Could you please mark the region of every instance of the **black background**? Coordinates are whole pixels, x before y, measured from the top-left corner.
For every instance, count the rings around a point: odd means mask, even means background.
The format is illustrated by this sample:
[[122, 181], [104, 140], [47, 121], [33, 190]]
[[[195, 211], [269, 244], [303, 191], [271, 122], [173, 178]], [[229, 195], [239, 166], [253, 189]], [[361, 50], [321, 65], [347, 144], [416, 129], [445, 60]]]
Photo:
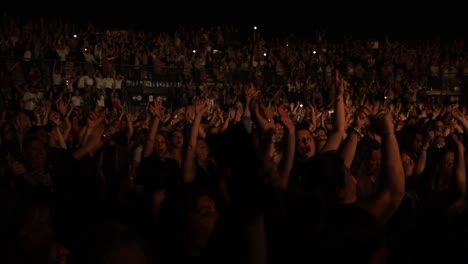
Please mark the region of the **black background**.
[[12, 2], [4, 11], [9, 14], [28, 16], [39, 16], [61, 18], [79, 22], [91, 21], [109, 28], [143, 29], [153, 31], [173, 31], [178, 25], [189, 26], [206, 26], [233, 25], [246, 32], [252, 30], [254, 25], [258, 27], [260, 32], [266, 37], [277, 35], [293, 35], [301, 37], [312, 37], [317, 29], [326, 32], [328, 38], [338, 38], [345, 36], [380, 38], [387, 36], [393, 39], [401, 39], [416, 40], [432, 38], [451, 39], [465, 39], [468, 22], [468, 17], [461, 1], [457, 3], [443, 2], [428, 2], [416, 3], [408, 1], [403, 3], [393, 2], [337, 2], [325, 1], [321, 2], [307, 1], [249, 2], [245, 3], [232, 1], [215, 2], [147, 1], [131, 1], [124, 2], [99, 2], [61, 1], [54, 3], [44, 2], [27, 4], [19, 2]]

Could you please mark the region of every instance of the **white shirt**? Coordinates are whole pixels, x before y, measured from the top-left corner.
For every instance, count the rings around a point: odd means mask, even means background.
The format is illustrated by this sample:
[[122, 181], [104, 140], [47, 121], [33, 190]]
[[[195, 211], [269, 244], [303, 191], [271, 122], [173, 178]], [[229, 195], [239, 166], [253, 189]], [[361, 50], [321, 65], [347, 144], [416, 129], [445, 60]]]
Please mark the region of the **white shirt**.
[[23, 95], [24, 109], [29, 111], [33, 111], [36, 107], [37, 94], [33, 92], [27, 91], [23, 94]]
[[71, 100], [74, 106], [78, 107], [82, 105], [83, 101], [82, 97], [79, 95], [75, 95], [73, 96], [72, 96]]

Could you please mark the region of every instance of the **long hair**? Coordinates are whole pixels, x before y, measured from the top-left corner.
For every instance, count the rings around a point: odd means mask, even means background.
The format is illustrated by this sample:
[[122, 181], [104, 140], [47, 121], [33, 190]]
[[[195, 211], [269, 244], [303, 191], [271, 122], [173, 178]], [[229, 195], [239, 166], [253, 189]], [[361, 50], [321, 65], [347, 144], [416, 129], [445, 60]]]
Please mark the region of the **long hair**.
[[421, 177], [424, 181], [422, 187], [426, 191], [433, 192], [437, 192], [447, 190], [447, 186], [452, 178], [447, 178], [447, 176], [443, 170], [443, 164], [445, 155], [452, 150], [449, 145], [441, 148], [436, 147], [432, 147], [429, 152], [427, 159], [426, 166]]

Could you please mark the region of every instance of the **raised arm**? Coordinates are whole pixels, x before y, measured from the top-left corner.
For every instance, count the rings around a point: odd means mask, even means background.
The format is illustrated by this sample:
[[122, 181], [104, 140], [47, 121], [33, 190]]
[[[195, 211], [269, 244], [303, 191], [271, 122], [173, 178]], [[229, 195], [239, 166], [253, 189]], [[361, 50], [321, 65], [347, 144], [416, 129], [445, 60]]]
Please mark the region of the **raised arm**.
[[355, 155], [356, 150], [358, 143], [364, 135], [362, 131], [366, 124], [367, 118], [368, 113], [364, 107], [360, 107], [356, 112], [352, 123], [349, 129], [346, 137], [344, 141], [339, 150], [339, 152], [343, 159], [346, 167], [350, 168]]
[[458, 136], [451, 134], [452, 138], [456, 146], [455, 153], [454, 176], [454, 188], [458, 198], [461, 199], [459, 200], [464, 199], [466, 191], [466, 176], [465, 153], [465, 148], [463, 144], [458, 138]]
[[325, 152], [334, 150], [338, 149], [344, 137], [345, 133], [346, 119], [345, 115], [344, 96], [344, 90], [350, 85], [346, 81], [339, 76], [339, 73], [337, 73], [337, 95], [335, 99], [334, 106], [334, 112], [335, 116], [333, 129], [335, 130], [332, 133], [328, 138], [326, 143], [320, 151]]
[[381, 222], [386, 223], [399, 207], [405, 193], [405, 177], [402, 163], [398, 144], [395, 133], [391, 116], [389, 113], [378, 113], [372, 122], [376, 122], [376, 129], [381, 136], [382, 140], [381, 174], [382, 182], [382, 188], [380, 192], [378, 192], [374, 198], [366, 202], [360, 204], [372, 214]]
[[67, 145], [62, 133], [61, 128], [60, 130], [61, 121], [59, 113], [54, 111], [51, 116], [51, 121], [53, 122], [54, 126], [49, 142], [49, 145], [53, 147], [58, 147], [63, 149], [67, 149]]
[[281, 123], [283, 124], [286, 129], [286, 136], [284, 152], [283, 156], [278, 166], [278, 178], [276, 181], [276, 186], [282, 190], [286, 190], [289, 182], [289, 179], [293, 164], [295, 152], [296, 139], [295, 132], [295, 127], [290, 117], [283, 107], [279, 105], [278, 112], [280, 116]]
[[196, 102], [195, 109], [195, 117], [193, 121], [190, 133], [189, 140], [183, 163], [183, 179], [185, 183], [191, 183], [194, 179], [194, 167], [196, 146], [200, 128], [201, 120], [203, 116], [208, 109], [208, 101], [205, 99], [200, 99]]
[[164, 106], [163, 108], [162, 103], [160, 100], [154, 100], [153, 102], [149, 104], [149, 114], [153, 115], [153, 120], [150, 129], [147, 140], [143, 149], [142, 157], [144, 158], [150, 156], [152, 152], [153, 154], [154, 143], [156, 139], [156, 135], [158, 130], [162, 114], [164, 110]]
[[422, 148], [417, 161], [416, 162], [412, 176], [416, 178], [414, 179], [418, 179], [418, 177], [422, 175], [426, 166], [427, 156], [427, 152], [429, 148], [432, 143], [434, 136], [433, 132], [432, 135], [427, 138]]
[[126, 136], [129, 143], [132, 137], [134, 132], [134, 128], [133, 123], [135, 122], [136, 118], [136, 116], [132, 113], [126, 113], [125, 116], [127, 123], [127, 131]]
[[[455, 119], [459, 122], [463, 130], [464, 134], [464, 135], [468, 135], [468, 121], [465, 117], [463, 113], [458, 109], [457, 108], [453, 108], [452, 110], [452, 114]], [[468, 137], [464, 136], [464, 142], [463, 142], [465, 146], [468, 144]]]
[[91, 112], [87, 119], [87, 124], [85, 129], [83, 133], [83, 138], [81, 143], [77, 150], [73, 152], [73, 156], [76, 160], [80, 160], [87, 155], [92, 154], [98, 150], [103, 146], [102, 135], [105, 130], [104, 120], [105, 118], [104, 113]]

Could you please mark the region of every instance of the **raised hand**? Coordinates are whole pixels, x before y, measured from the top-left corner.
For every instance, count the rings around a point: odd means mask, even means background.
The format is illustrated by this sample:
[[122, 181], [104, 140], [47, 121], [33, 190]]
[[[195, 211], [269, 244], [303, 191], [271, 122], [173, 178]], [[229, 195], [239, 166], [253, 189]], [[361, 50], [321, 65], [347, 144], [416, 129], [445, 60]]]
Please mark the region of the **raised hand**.
[[102, 112], [93, 112], [93, 111], [89, 113], [87, 120], [87, 125], [89, 128], [93, 128], [100, 124], [104, 122], [105, 118], [105, 114]]
[[262, 104], [257, 101], [253, 101], [252, 100], [250, 112], [253, 113], [252, 117], [255, 124], [260, 128], [262, 132], [266, 132], [270, 129], [274, 129], [273, 114], [270, 109], [267, 108]]
[[148, 106], [150, 114], [155, 117], [162, 118], [163, 116], [165, 111], [165, 107], [163, 106], [162, 102], [163, 101], [158, 98], [155, 98], [151, 104], [150, 102]]
[[209, 107], [209, 103], [207, 99], [198, 99], [195, 105], [195, 111], [196, 115], [202, 116], [202, 115], [206, 113]]
[[19, 112], [16, 117], [14, 125], [18, 132], [22, 133], [28, 130], [32, 125], [30, 118], [23, 112]]
[[390, 113], [383, 111], [375, 115], [372, 121], [374, 123], [374, 127], [375, 131], [376, 132], [381, 135], [394, 133], [394, 127], [391, 115]]
[[252, 99], [256, 98], [259, 92], [251, 82], [249, 88], [245, 90], [245, 94], [246, 102], [249, 103]]
[[53, 111], [51, 114], [50, 119], [54, 124], [56, 126], [60, 126], [61, 122], [60, 115], [57, 111]]
[[466, 121], [466, 119], [463, 113], [457, 108], [453, 108], [451, 112], [453, 116], [456, 120], [461, 122]]
[[434, 119], [439, 116], [439, 115], [441, 112], [442, 108], [438, 106], [435, 106], [433, 107], [432, 116], [433, 114], [432, 118]]
[[23, 175], [28, 173], [26, 168], [24, 164], [16, 159], [9, 153], [8, 153], [5, 158], [6, 164], [6, 168], [9, 169], [9, 170], [13, 176], [18, 176]]
[[280, 119], [281, 123], [287, 128], [289, 132], [291, 132], [295, 130], [295, 126], [288, 113], [287, 113], [282, 105], [281, 105], [277, 107], [277, 109]]
[[190, 124], [194, 119], [195, 118], [194, 107], [191, 105], [187, 105], [186, 108], [185, 121]]
[[335, 75], [335, 79], [337, 90], [337, 94], [340, 95], [344, 95], [345, 90], [347, 90], [349, 86], [349, 83], [343, 78], [338, 70], [337, 69]]
[[69, 111], [67, 112], [66, 119], [69, 119], [71, 115], [74, 111], [75, 110], [75, 106], [72, 104], [70, 107]]
[[136, 115], [133, 113], [126, 113], [125, 116], [128, 124], [133, 124], [136, 119]]

